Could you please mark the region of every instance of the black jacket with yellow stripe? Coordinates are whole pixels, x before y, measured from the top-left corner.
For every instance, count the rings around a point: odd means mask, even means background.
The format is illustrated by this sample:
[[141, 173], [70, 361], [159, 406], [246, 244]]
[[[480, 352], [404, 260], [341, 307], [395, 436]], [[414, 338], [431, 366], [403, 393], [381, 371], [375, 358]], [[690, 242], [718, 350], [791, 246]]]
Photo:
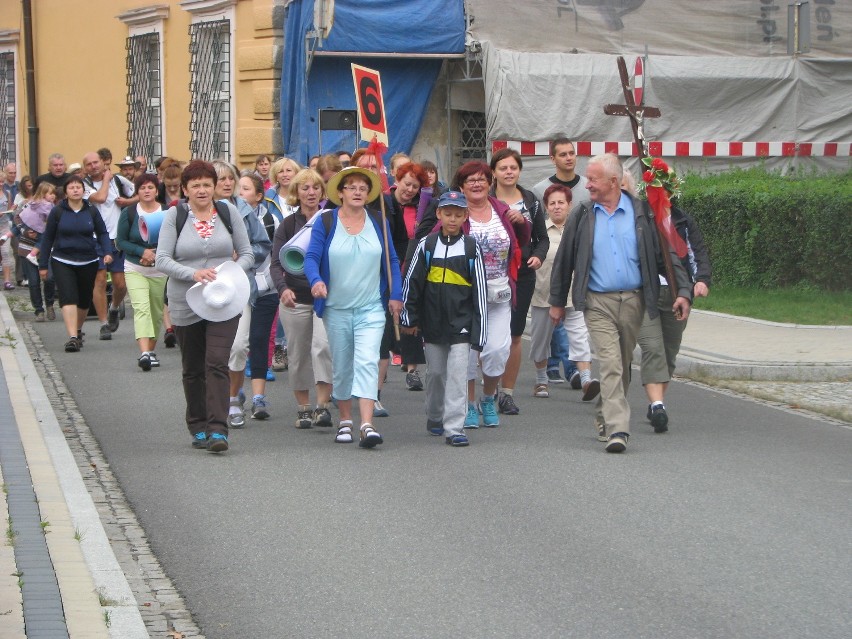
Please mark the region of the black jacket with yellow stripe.
[[439, 229], [420, 240], [408, 267], [402, 289], [404, 306], [400, 319], [402, 326], [418, 326], [425, 343], [452, 344], [469, 342], [472, 349], [481, 351], [487, 334], [486, 279], [481, 253], [474, 238], [461, 234], [446, 238]]

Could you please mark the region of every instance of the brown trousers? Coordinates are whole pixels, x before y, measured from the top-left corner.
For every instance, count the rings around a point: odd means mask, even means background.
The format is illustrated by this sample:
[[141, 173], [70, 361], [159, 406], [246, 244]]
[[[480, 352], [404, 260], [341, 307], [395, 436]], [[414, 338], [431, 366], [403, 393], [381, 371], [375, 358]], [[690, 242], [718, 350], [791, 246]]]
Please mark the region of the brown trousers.
[[186, 423], [191, 435], [204, 431], [209, 436], [215, 433], [228, 434], [227, 419], [229, 408], [229, 374], [228, 361], [231, 348], [235, 337], [240, 315], [227, 321], [213, 322], [205, 320], [186, 326], [173, 326], [181, 351], [183, 373], [182, 378], [186, 402]]

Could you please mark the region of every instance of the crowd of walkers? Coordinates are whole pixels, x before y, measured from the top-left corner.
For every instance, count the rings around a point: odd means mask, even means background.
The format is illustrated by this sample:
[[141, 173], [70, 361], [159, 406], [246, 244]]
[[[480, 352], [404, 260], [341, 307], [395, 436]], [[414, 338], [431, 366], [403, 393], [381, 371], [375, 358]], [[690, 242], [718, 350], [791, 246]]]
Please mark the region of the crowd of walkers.
[[[408, 391], [425, 391], [427, 431], [454, 447], [468, 446], [470, 429], [499, 427], [502, 415], [519, 415], [525, 397], [548, 399], [552, 383], [569, 383], [585, 401], [597, 400], [594, 429], [609, 453], [626, 450], [630, 415], [625, 398], [635, 344], [642, 346], [641, 378], [649, 400], [647, 416], [657, 434], [669, 429], [665, 397], [693, 296], [709, 294], [710, 266], [700, 230], [689, 215], [671, 203], [671, 223], [686, 248], [672, 247], [655, 231], [653, 211], [636, 193], [636, 183], [613, 154], [590, 159], [586, 176], [577, 175], [574, 143], [562, 137], [549, 145], [556, 174], [528, 189], [521, 186], [523, 158], [510, 148], [495, 152], [489, 164], [473, 160], [462, 165], [445, 186], [434, 164], [397, 154], [388, 161], [389, 179], [372, 147], [311, 158], [306, 168], [289, 158], [258, 157], [254, 165], [241, 171], [229, 162], [159, 158], [149, 168], [145, 157], [126, 157], [114, 165], [108, 148], [89, 153], [69, 167], [60, 153], [49, 156], [49, 172], [17, 181], [14, 163], [3, 168], [0, 237], [5, 290], [27, 283], [36, 322], [56, 320], [56, 302], [67, 333], [64, 350], [71, 354], [84, 348], [83, 324], [92, 310], [99, 320], [98, 340], [112, 340], [129, 301], [141, 372], [160, 367], [156, 346], [180, 347], [186, 423], [193, 447], [219, 453], [229, 449], [229, 430], [272, 417], [265, 384], [285, 369], [295, 398], [295, 428], [336, 427], [334, 441], [372, 449], [384, 441], [374, 421], [389, 414], [380, 397], [391, 364], [402, 367]], [[524, 335], [528, 334], [535, 384], [527, 392], [517, 389]], [[677, 177], [661, 160], [639, 182], [668, 186]], [[601, 379], [593, 378], [593, 361], [597, 361]]]

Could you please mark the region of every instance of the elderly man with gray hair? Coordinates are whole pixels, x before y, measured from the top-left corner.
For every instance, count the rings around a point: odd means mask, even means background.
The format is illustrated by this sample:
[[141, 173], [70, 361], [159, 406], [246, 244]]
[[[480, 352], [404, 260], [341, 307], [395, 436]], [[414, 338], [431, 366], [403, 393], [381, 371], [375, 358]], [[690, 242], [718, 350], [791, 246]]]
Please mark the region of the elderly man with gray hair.
[[[574, 309], [582, 310], [601, 370], [601, 392], [597, 400], [595, 424], [599, 441], [606, 441], [606, 452], [619, 453], [626, 449], [629, 432], [630, 409], [626, 397], [629, 384], [632, 355], [646, 309], [652, 319], [658, 314], [659, 274], [665, 267], [652, 213], [648, 204], [621, 190], [623, 168], [618, 158], [611, 153], [590, 159], [586, 173], [590, 200], [579, 203], [570, 214], [552, 268], [550, 299], [550, 315], [554, 323], [562, 321], [570, 288]], [[686, 319], [690, 309], [692, 289], [688, 276], [676, 255], [672, 250], [677, 296], [672, 306], [676, 317]]]

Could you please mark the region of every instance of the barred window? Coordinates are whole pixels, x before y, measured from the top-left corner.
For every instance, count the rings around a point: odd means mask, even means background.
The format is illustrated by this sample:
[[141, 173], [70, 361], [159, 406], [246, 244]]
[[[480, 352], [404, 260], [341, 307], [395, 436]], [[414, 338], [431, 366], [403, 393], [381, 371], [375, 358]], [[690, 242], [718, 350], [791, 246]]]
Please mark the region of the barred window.
[[163, 144], [162, 135], [162, 105], [160, 51], [160, 33], [152, 32], [128, 37], [126, 41], [127, 98], [128, 150], [131, 156], [143, 155], [147, 158], [149, 166], [153, 165], [154, 160], [162, 155]]
[[16, 151], [15, 101], [16, 97], [15, 86], [15, 65], [14, 52], [10, 51], [0, 52], [0, 167], [10, 162], [17, 162]]
[[460, 144], [458, 151], [462, 163], [472, 160], [486, 160], [487, 156], [486, 139], [486, 121], [484, 113], [469, 111], [459, 111]]
[[231, 118], [231, 75], [230, 56], [231, 44], [229, 19], [194, 23], [190, 25], [190, 95], [191, 135], [190, 150], [193, 158], [230, 160]]

